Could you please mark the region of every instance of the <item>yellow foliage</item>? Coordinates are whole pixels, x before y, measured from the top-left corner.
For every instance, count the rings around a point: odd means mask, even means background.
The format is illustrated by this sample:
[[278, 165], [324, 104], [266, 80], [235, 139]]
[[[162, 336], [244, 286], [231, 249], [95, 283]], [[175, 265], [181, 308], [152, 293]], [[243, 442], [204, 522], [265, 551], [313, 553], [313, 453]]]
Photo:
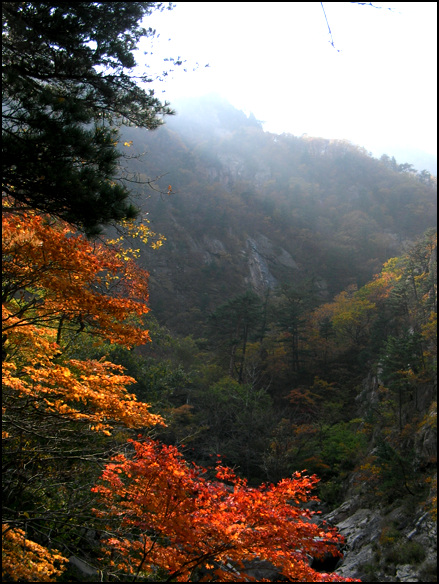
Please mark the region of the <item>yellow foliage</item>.
[[140, 324], [140, 317], [148, 312], [147, 273], [143, 271], [129, 258], [121, 260], [116, 250], [97, 244], [92, 244], [80, 236], [72, 234], [68, 226], [58, 223], [54, 224], [41, 217], [27, 213], [20, 216], [7, 214], [3, 219], [3, 279], [7, 298], [2, 307], [2, 329], [7, 357], [3, 364], [4, 399], [7, 406], [7, 396], [26, 397], [35, 408], [42, 406], [49, 412], [92, 423], [93, 429], [107, 433], [113, 421], [137, 428], [163, 423], [162, 417], [149, 413], [149, 405], [137, 401], [135, 396], [127, 392], [126, 387], [136, 380], [123, 374], [122, 368], [106, 361], [66, 359], [62, 357], [62, 326], [67, 326], [69, 335], [86, 332], [126, 346], [143, 344], [149, 341], [149, 334]]
[[24, 530], [11, 528], [6, 524], [2, 526], [2, 575], [5, 580], [18, 582], [22, 581], [37, 582], [55, 582], [57, 577], [60, 576], [65, 569], [65, 564], [68, 560], [56, 550], [50, 550], [26, 538]]
[[132, 220], [122, 220], [119, 227], [119, 231], [122, 232], [118, 238], [107, 240], [107, 243], [117, 247], [117, 252], [118, 256], [126, 260], [140, 257], [140, 248], [134, 248], [127, 245], [127, 240], [139, 240], [143, 245], [148, 245], [153, 249], [157, 249], [162, 246], [166, 238], [162, 235], [156, 234], [149, 226], [149, 220], [144, 218], [142, 222], [138, 223]]

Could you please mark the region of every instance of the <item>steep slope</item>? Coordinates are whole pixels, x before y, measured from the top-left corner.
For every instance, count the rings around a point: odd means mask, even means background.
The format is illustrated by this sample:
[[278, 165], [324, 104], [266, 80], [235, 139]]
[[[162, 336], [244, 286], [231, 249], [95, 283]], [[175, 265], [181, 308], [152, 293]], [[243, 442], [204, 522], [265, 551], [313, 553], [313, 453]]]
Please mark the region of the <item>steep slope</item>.
[[124, 139], [133, 142], [132, 150], [147, 155], [127, 161], [127, 176], [139, 181], [155, 180], [154, 188], [166, 194], [153, 194], [147, 185], [138, 185], [139, 201], [157, 231], [168, 239], [161, 250], [144, 252], [141, 263], [150, 271], [151, 305], [155, 314], [175, 331], [201, 334], [206, 316], [222, 302], [251, 288], [261, 294], [281, 284], [312, 281], [316, 292], [326, 299], [351, 284], [362, 285], [378, 270], [384, 261], [400, 252], [405, 243], [435, 224], [436, 198], [435, 179], [427, 173], [415, 174], [408, 164], [399, 165], [389, 157], [374, 159], [363, 149], [346, 142], [266, 133], [252, 115], [248, 117], [225, 102], [217, 99], [182, 104], [176, 116], [168, 119], [165, 126], [152, 133], [131, 128], [125, 130]]
[[[216, 451], [254, 481], [275, 481], [305, 467], [323, 480], [318, 490], [329, 520], [338, 525], [349, 541], [341, 573], [368, 581], [437, 581], [433, 563], [436, 534], [431, 512], [434, 501], [436, 446], [436, 393], [433, 318], [436, 311], [436, 240], [432, 228], [436, 221], [436, 180], [426, 172], [412, 173], [410, 164], [399, 164], [387, 155], [378, 161], [360, 148], [345, 142], [264, 133], [257, 122], [223, 103], [199, 104], [155, 133], [146, 135], [130, 129], [126, 138], [149, 153], [130, 168], [145, 180], [168, 173], [156, 181], [163, 194], [150, 196], [142, 202], [155, 230], [168, 237], [165, 246], [141, 256], [151, 273], [151, 301], [153, 313], [174, 332], [196, 337], [177, 340], [166, 353], [166, 379], [160, 383], [160, 400], [168, 399], [167, 411], [172, 421], [163, 438], [171, 443], [189, 442], [191, 455], [203, 463]], [[145, 396], [157, 387], [150, 373], [161, 350], [159, 341], [152, 351], [142, 382]], [[205, 326], [216, 319], [217, 330]], [[252, 293], [260, 297], [259, 308]]]

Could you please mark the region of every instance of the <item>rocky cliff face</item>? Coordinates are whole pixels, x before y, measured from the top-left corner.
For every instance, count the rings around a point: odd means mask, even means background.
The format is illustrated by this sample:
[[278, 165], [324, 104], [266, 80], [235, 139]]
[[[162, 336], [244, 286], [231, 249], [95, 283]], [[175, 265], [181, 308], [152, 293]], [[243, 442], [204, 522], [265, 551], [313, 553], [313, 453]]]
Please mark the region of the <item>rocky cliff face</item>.
[[421, 506], [410, 506], [406, 504], [398, 504], [377, 509], [365, 508], [363, 498], [352, 496], [343, 505], [324, 517], [326, 521], [336, 526], [347, 542], [343, 559], [337, 567], [336, 572], [345, 577], [359, 578], [366, 582], [437, 582], [437, 526], [430, 513]]
[[254, 238], [248, 238], [246, 242], [246, 251], [243, 250], [243, 255], [247, 264], [247, 270], [248, 274], [245, 279], [257, 293], [262, 294], [267, 290], [274, 288], [279, 285], [279, 281], [272, 273], [273, 267], [279, 266], [291, 271], [291, 277], [294, 271], [300, 269], [291, 255], [284, 249], [280, 247], [276, 248], [268, 238], [260, 234]]
[[[359, 578], [366, 582], [437, 582], [437, 524], [428, 501], [435, 497], [434, 484], [438, 477], [431, 472], [432, 481], [430, 493], [416, 493], [403, 497], [395, 492], [395, 498], [381, 502], [376, 496], [371, 497], [368, 484], [360, 484], [355, 472], [349, 479], [349, 486], [345, 502], [339, 507], [323, 516], [323, 519], [335, 526], [346, 539], [346, 546], [343, 559], [336, 568], [337, 573], [346, 577]], [[435, 404], [429, 408], [436, 392], [436, 385], [430, 384], [423, 387], [417, 404], [423, 420], [410, 438], [415, 454], [416, 465], [420, 472], [426, 468], [437, 458], [437, 431], [435, 422], [437, 414]], [[375, 375], [371, 375], [363, 382], [363, 393], [358, 397], [359, 409], [364, 417], [369, 408], [378, 407], [379, 378]], [[378, 425], [374, 431], [370, 444], [371, 454], [376, 447], [376, 439], [380, 429]], [[402, 413], [405, 422], [409, 417], [409, 410], [408, 405]]]
[[[144, 263], [149, 267], [151, 304], [153, 311], [164, 317], [168, 326], [176, 332], [180, 332], [178, 320], [175, 316], [177, 312], [187, 314], [191, 311], [201, 328], [209, 312], [214, 310], [228, 298], [245, 292], [248, 288], [262, 296], [268, 291], [285, 282], [294, 282], [304, 277], [302, 272], [291, 253], [262, 234], [240, 239], [219, 237], [205, 233], [200, 236], [194, 235], [182, 229], [176, 221], [163, 249], [144, 251]], [[319, 290], [325, 288], [325, 282], [321, 281]]]

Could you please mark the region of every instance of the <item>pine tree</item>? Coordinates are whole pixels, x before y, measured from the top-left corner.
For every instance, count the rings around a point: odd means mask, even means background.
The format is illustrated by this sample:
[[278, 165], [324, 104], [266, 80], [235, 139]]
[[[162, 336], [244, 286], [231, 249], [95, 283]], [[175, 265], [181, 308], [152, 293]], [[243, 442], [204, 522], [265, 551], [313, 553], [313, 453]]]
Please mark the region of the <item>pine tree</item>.
[[163, 115], [172, 113], [168, 105], [159, 101], [152, 90], [145, 90], [137, 83], [151, 81], [147, 76], [136, 81], [131, 74], [136, 63], [132, 52], [142, 36], [153, 37], [155, 30], [142, 28], [141, 21], [155, 10], [163, 10], [163, 4], [151, 2], [2, 2], [2, 59], [3, 107], [2, 135], [3, 197], [8, 199], [8, 210], [17, 207], [31, 208], [64, 219], [90, 235], [98, 233], [101, 226], [125, 218], [133, 218], [137, 212], [126, 187], [115, 179], [120, 152], [118, 148], [118, 127], [122, 124], [154, 129], [162, 123]]

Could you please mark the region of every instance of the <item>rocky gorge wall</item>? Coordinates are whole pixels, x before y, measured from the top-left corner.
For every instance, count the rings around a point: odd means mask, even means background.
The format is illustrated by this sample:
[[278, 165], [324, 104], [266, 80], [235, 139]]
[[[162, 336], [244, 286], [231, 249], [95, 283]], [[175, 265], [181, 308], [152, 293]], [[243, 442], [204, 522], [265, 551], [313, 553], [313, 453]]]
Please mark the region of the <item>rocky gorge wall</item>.
[[395, 502], [395, 504], [375, 509], [364, 506], [365, 502], [360, 496], [352, 496], [338, 508], [324, 516], [325, 520], [337, 527], [339, 531], [346, 539], [346, 546], [343, 559], [336, 568], [336, 572], [345, 577], [359, 578], [365, 582], [437, 582], [437, 525], [430, 513], [421, 505], [411, 506], [409, 502]]
[[[428, 467], [430, 475], [429, 488], [403, 496], [395, 491], [394, 495], [381, 500], [375, 496], [370, 495], [370, 486], [355, 471], [350, 477], [346, 496], [342, 505], [321, 517], [336, 528], [347, 540], [343, 558], [334, 571], [345, 577], [359, 578], [366, 582], [437, 582], [437, 520], [431, 504], [436, 494], [437, 475], [432, 469], [437, 457], [437, 432], [436, 423], [437, 411], [435, 399], [437, 392], [437, 384], [427, 384], [419, 388], [419, 398], [417, 404], [423, 423], [418, 424], [410, 439], [415, 454], [414, 458], [416, 467], [420, 475]], [[379, 376], [372, 374], [363, 383], [363, 391], [357, 398], [360, 414], [365, 418], [369, 409], [378, 405], [380, 383]], [[374, 453], [381, 428], [378, 424], [374, 429], [370, 443], [370, 453]], [[402, 413], [405, 423], [413, 413], [413, 404], [404, 406]]]

